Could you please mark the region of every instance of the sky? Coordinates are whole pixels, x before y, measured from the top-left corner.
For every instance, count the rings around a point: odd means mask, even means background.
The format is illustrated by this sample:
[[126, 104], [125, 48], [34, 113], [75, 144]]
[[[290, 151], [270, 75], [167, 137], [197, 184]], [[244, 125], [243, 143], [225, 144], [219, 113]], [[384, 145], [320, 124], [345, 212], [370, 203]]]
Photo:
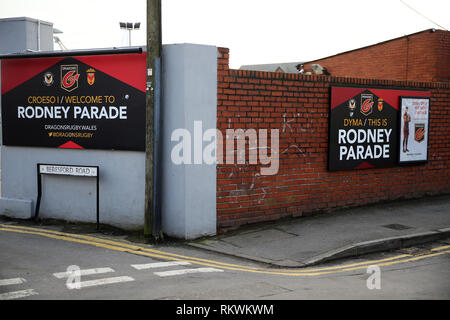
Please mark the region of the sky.
[[[162, 34], [163, 44], [182, 43], [194, 43], [230, 48], [230, 68], [238, 68], [242, 65], [253, 64], [310, 61], [431, 28], [443, 29], [405, 6], [400, 0], [316, 0], [312, 1], [292, 0], [162, 0]], [[78, 49], [128, 46], [127, 32], [119, 28], [119, 22], [141, 22], [141, 29], [132, 32], [132, 45], [144, 45], [146, 41], [146, 0], [0, 0], [0, 18], [17, 17], [25, 16], [51, 22], [64, 33], [58, 36], [68, 49]], [[428, 18], [446, 29], [450, 29], [450, 0], [402, 0]], [[55, 43], [55, 50], [60, 48]]]

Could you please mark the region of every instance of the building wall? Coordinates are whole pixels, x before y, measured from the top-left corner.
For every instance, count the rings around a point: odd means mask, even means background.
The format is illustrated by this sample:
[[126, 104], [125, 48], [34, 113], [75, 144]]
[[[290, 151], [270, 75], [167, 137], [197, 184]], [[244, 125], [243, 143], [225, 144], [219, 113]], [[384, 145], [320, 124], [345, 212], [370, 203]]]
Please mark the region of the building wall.
[[450, 82], [450, 32], [446, 32], [440, 31], [440, 38], [438, 39], [439, 43], [438, 50], [437, 49], [438, 55], [437, 59], [438, 63], [437, 67], [438, 71], [437, 77], [437, 81], [445, 81]]
[[[18, 18], [10, 18], [0, 19], [0, 54], [15, 53], [22, 53], [27, 50], [38, 51], [49, 51], [53, 50], [53, 24], [45, 21], [24, 17]], [[38, 46], [38, 37], [40, 41]]]
[[[299, 74], [286, 74], [228, 69], [229, 49], [219, 48], [220, 56], [218, 66], [218, 94], [217, 119], [218, 127], [224, 136], [227, 129], [272, 128], [280, 131], [280, 166], [278, 174], [271, 176], [260, 176], [260, 165], [233, 165], [221, 164], [217, 166], [217, 224], [221, 232], [249, 223], [306, 215], [319, 211], [327, 211], [390, 200], [450, 192], [450, 93], [450, 83], [435, 83], [380, 80], [319, 76], [303, 76]], [[426, 89], [431, 92], [431, 107], [429, 151], [429, 162], [423, 165], [399, 166], [388, 168], [331, 172], [327, 170], [328, 150], [328, 119], [330, 104], [330, 89], [331, 85], [373, 86]]]
[[450, 32], [441, 30], [427, 30], [422, 32], [355, 50], [329, 57], [309, 62], [305, 64], [305, 70], [311, 70], [311, 64], [319, 64], [327, 69], [332, 76], [357, 78], [405, 80], [433, 82], [450, 81]]
[[[202, 123], [203, 130], [200, 134], [200, 142], [199, 147], [203, 149], [208, 142], [203, 142], [203, 131], [216, 128], [217, 84], [217, 47], [188, 44], [163, 45], [161, 68], [162, 97], [161, 102], [161, 134], [160, 138], [162, 162], [159, 167], [162, 182], [159, 190], [162, 195], [162, 227], [164, 233], [177, 238], [190, 239], [216, 233], [216, 165], [203, 163], [176, 165], [171, 158], [172, 149], [178, 142], [171, 139], [174, 129], [187, 129], [192, 135], [192, 147], [197, 148], [195, 122]], [[144, 224], [145, 180], [145, 153], [128, 151], [16, 147], [1, 145], [1, 182], [0, 215], [24, 219], [33, 218], [37, 196], [37, 163], [95, 166], [99, 166], [100, 222], [124, 229], [142, 229]], [[42, 175], [42, 197], [39, 217], [59, 219], [77, 222], [96, 222], [96, 178]]]
[[[450, 83], [416, 82], [319, 76], [310, 76], [229, 69], [229, 49], [185, 44], [164, 46], [162, 64], [162, 191], [163, 232], [172, 236], [189, 239], [222, 231], [248, 223], [278, 219], [284, 217], [297, 216], [389, 200], [450, 192]], [[431, 91], [431, 109], [429, 151], [429, 162], [423, 165], [401, 166], [390, 168], [331, 172], [327, 170], [328, 146], [328, 122], [331, 85], [376, 86], [415, 89], [425, 89]], [[36, 162], [100, 166], [100, 221], [126, 229], [143, 228], [145, 157], [144, 152], [131, 152], [96, 150], [56, 150], [45, 148], [27, 148], [2, 146], [2, 197], [0, 201], [0, 213], [15, 217], [28, 218], [32, 216], [37, 195], [36, 176]], [[192, 135], [191, 152], [197, 149], [195, 122], [202, 121], [201, 139], [205, 130], [218, 128], [225, 138], [227, 129], [278, 129], [280, 133], [280, 159], [278, 175], [260, 176], [261, 166], [248, 164], [236, 165], [199, 163], [176, 165], [171, 159], [173, 148], [179, 141], [172, 141], [171, 136], [175, 129], [187, 129]], [[50, 177], [45, 176], [40, 216], [75, 221], [95, 222], [95, 183], [90, 178]], [[202, 140], [201, 150], [209, 143]]]
[[[208, 143], [203, 141], [203, 131], [216, 128], [217, 82], [217, 47], [187, 44], [165, 45], [162, 58], [163, 63], [162, 76], [163, 93], [162, 98], [162, 190], [162, 226], [165, 234], [186, 239], [216, 234], [216, 165], [194, 160], [195, 149], [200, 148], [201, 153]], [[190, 164], [176, 164], [172, 158], [172, 152], [179, 143], [184, 143], [183, 153], [190, 152]], [[189, 137], [184, 140], [174, 136], [175, 141], [171, 139], [177, 129], [187, 130]], [[195, 123], [201, 124], [202, 132], [196, 132]]]
[[[144, 221], [144, 198], [145, 154], [141, 152], [97, 150], [59, 149], [1, 146], [1, 172], [2, 194], [0, 201], [1, 214], [13, 217], [26, 219], [33, 216], [37, 197], [37, 173], [36, 164], [41, 163], [75, 165], [99, 166], [99, 208], [100, 222], [126, 229], [141, 229]], [[39, 218], [51, 218], [77, 222], [89, 222], [94, 223], [96, 219], [96, 178], [42, 175], [42, 197]]]

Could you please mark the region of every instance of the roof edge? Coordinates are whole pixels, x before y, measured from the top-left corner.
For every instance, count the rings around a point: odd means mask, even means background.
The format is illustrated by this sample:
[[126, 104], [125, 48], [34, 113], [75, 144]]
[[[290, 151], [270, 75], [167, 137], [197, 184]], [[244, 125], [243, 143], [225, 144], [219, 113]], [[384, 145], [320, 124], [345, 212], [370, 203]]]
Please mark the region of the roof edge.
[[77, 50], [71, 50], [57, 51], [59, 50], [51, 51], [41, 51], [22, 53], [13, 53], [2, 55], [0, 55], [1, 60], [11, 59], [36, 58], [51, 57], [74, 56], [98, 55], [109, 54], [118, 54], [137, 53], [141, 53], [145, 51], [145, 48], [141, 47], [123, 47], [121, 48], [115, 48], [93, 49], [84, 50], [86, 49]]
[[332, 55], [304, 62], [303, 64], [307, 64], [321, 60], [327, 59], [357, 51], [384, 44], [389, 42], [394, 41], [412, 36], [414, 36], [422, 33], [431, 32], [431, 33], [438, 32], [447, 32], [449, 31], [434, 28], [430, 28], [430, 29], [423, 30], [418, 32], [391, 39], [380, 42], [362, 47], [346, 51]]
[[53, 26], [53, 23], [44, 20], [27, 17], [23, 16], [24, 17], [16, 17], [4, 18], [0, 18], [0, 22], [25, 21], [36, 23], [37, 22], [51, 26]]

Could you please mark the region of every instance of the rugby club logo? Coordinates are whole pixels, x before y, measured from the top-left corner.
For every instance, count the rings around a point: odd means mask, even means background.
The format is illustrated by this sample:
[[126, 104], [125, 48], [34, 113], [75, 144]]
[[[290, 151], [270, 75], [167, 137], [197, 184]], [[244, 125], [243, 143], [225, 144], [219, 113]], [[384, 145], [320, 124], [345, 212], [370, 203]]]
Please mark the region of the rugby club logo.
[[384, 103], [384, 100], [382, 98], [378, 98], [378, 108], [379, 112], [382, 112]]
[[44, 75], [44, 84], [47, 86], [51, 86], [54, 82], [54, 78], [52, 73], [50, 72], [46, 72]]
[[420, 142], [424, 141], [425, 133], [425, 124], [421, 123], [416, 123], [415, 126], [415, 131], [414, 138], [417, 142], [421, 143]]
[[372, 113], [374, 101], [373, 100], [373, 95], [371, 94], [361, 94], [361, 106], [360, 110], [363, 115], [367, 116], [371, 114]]
[[87, 80], [88, 84], [92, 86], [94, 84], [95, 80], [95, 70], [93, 68], [89, 68], [86, 72], [87, 72]]
[[356, 108], [356, 103], [355, 99], [351, 99], [349, 102], [350, 117], [353, 117], [354, 111]]
[[78, 88], [78, 81], [80, 74], [79, 76], [78, 69], [78, 65], [61, 65], [61, 88], [69, 92], [70, 92]]

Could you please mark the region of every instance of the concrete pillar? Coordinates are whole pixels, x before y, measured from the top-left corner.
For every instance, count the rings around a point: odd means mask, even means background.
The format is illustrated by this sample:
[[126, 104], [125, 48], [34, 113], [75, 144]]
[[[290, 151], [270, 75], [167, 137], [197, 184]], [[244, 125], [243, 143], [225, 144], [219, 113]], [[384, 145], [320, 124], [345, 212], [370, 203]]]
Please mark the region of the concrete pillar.
[[[164, 233], [179, 238], [190, 239], [216, 233], [216, 164], [207, 164], [203, 159], [194, 159], [194, 154], [199, 154], [210, 142], [197, 143], [207, 129], [216, 129], [217, 113], [217, 48], [212, 46], [185, 44], [163, 46], [162, 67], [163, 90], [162, 95], [162, 165], [162, 224]], [[186, 151], [190, 150], [190, 163], [175, 164], [172, 158], [172, 151], [182, 140], [171, 141], [172, 134], [178, 129], [185, 129], [190, 135], [190, 143], [186, 143]]]

